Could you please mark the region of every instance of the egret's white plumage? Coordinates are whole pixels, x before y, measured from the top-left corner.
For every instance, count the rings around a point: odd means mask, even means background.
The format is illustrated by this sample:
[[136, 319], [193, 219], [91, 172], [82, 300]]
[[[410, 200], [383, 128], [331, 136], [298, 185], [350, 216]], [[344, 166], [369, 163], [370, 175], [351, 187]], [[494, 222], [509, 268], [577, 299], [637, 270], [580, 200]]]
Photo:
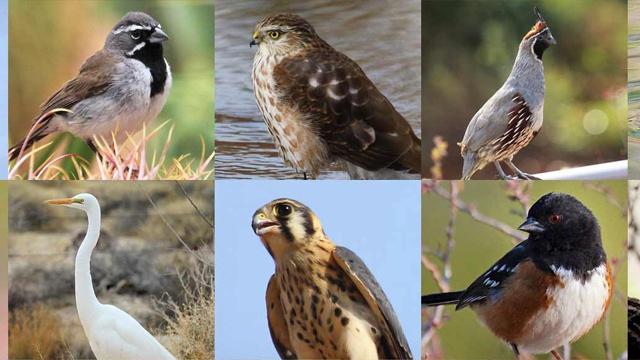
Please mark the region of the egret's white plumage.
[[129, 314], [114, 306], [102, 304], [98, 301], [93, 288], [90, 270], [90, 257], [99, 237], [101, 212], [99, 204], [96, 198], [90, 194], [83, 193], [67, 199], [49, 200], [48, 203], [56, 205], [63, 205], [85, 211], [88, 219], [88, 223], [86, 235], [77, 253], [75, 264], [75, 292], [76, 304], [80, 321], [94, 354], [98, 360], [116, 359], [121, 360], [152, 360], [175, 359], [173, 355], [167, 350]]

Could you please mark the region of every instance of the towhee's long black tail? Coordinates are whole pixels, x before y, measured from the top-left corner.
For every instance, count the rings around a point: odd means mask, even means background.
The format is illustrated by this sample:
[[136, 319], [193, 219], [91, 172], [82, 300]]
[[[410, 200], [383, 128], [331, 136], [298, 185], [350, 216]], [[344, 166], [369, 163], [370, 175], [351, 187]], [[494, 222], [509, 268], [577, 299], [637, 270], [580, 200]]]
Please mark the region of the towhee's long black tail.
[[452, 304], [457, 304], [461, 295], [465, 292], [459, 291], [457, 292], [438, 293], [427, 295], [423, 295], [421, 301], [422, 305], [430, 306], [434, 306]]

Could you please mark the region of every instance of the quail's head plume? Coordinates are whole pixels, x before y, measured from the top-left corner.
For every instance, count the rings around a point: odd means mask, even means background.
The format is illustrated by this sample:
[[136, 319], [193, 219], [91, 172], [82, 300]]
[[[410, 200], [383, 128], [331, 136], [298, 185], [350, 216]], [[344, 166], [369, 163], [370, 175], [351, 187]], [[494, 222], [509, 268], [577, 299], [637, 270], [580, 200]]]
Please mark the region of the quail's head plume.
[[493, 162], [500, 177], [504, 179], [511, 178], [503, 170], [499, 162], [504, 162], [513, 172], [517, 178], [534, 179], [534, 177], [518, 169], [512, 162], [513, 157], [537, 135], [543, 123], [543, 110], [545, 85], [542, 58], [545, 50], [556, 42], [545, 20], [536, 7], [535, 12], [538, 19], [530, 31], [526, 33], [521, 42], [511, 73], [501, 88], [481, 107], [468, 124], [463, 140], [459, 143], [464, 162], [462, 173], [462, 179], [470, 179], [474, 173]]

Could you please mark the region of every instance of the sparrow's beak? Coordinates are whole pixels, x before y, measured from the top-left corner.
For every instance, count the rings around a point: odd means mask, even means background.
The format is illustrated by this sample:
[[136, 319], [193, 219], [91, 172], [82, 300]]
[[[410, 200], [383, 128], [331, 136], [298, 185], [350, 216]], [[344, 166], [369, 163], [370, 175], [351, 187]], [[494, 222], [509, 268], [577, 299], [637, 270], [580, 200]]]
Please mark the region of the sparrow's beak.
[[545, 231], [545, 227], [536, 220], [530, 217], [528, 218], [527, 218], [525, 222], [518, 227], [519, 230], [532, 234], [541, 233]]
[[56, 199], [46, 200], [45, 203], [51, 205], [70, 205], [75, 203], [82, 204], [83, 200], [82, 199], [70, 198], [63, 198], [61, 199]]
[[249, 47], [255, 46], [253, 45], [258, 46], [260, 43], [260, 34], [257, 30], [256, 32], [254, 32], [252, 36], [252, 40], [249, 45], [251, 46]]
[[159, 28], [155, 28], [154, 31], [149, 38], [149, 42], [152, 43], [161, 43], [169, 39], [169, 37], [163, 30]]

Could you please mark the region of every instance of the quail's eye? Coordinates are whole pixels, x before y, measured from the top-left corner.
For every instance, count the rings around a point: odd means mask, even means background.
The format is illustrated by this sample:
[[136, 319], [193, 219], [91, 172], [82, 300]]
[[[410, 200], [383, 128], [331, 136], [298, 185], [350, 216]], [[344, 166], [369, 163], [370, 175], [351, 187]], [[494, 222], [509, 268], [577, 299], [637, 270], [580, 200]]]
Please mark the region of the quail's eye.
[[551, 214], [548, 219], [551, 224], [557, 224], [561, 222], [562, 218], [562, 216], [558, 214]]
[[139, 30], [135, 30], [131, 31], [130, 35], [132, 39], [137, 40], [141, 37], [141, 31]]
[[280, 36], [280, 32], [276, 30], [270, 30], [272, 31], [268, 31], [267, 34], [270, 38], [274, 39], [274, 40], [279, 38]]
[[275, 210], [277, 216], [281, 217], [285, 217], [291, 214], [293, 209], [291, 205], [284, 203], [285, 204], [280, 204], [276, 205]]

